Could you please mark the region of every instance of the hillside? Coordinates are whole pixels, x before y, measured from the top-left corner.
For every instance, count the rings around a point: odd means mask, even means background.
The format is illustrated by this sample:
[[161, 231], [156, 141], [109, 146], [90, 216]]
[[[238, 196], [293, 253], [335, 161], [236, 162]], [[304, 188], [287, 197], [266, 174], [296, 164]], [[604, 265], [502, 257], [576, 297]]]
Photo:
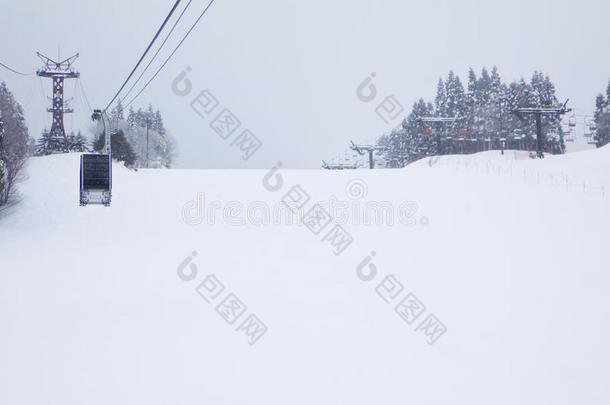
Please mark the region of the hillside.
[[[282, 170], [283, 188], [274, 192], [263, 186], [267, 170], [130, 170], [115, 164], [112, 207], [78, 206], [78, 154], [31, 158], [27, 170], [28, 178], [20, 187], [23, 201], [0, 216], [0, 403], [7, 404], [365, 404], [402, 401], [426, 404], [610, 404], [610, 356], [608, 234], [610, 227], [610, 148], [529, 161], [513, 151], [425, 159], [400, 170], [314, 171]], [[323, 238], [329, 227], [315, 235], [304, 225], [274, 223], [273, 213], [293, 185], [300, 185], [314, 201], [331, 201], [354, 241], [338, 256]], [[397, 314], [394, 307], [411, 292], [426, 308], [411, 324]], [[231, 325], [215, 309], [232, 292], [248, 307]], [[269, 328], [253, 345], [240, 326], [248, 314], [254, 314]], [[210, 273], [226, 287], [210, 305], [196, 291]], [[445, 334], [428, 336], [418, 325], [431, 313], [446, 326]], [[190, 282], [177, 277], [177, 268], [187, 273], [191, 252], [198, 275]], [[367, 255], [378, 271], [374, 280], [364, 282], [362, 272], [370, 272]], [[403, 290], [386, 291], [388, 274], [403, 285]], [[205, 210], [198, 211], [196, 202], [205, 201]], [[364, 224], [383, 217], [384, 224]], [[272, 217], [263, 225], [265, 211]], [[207, 213], [216, 212], [214, 224]]]

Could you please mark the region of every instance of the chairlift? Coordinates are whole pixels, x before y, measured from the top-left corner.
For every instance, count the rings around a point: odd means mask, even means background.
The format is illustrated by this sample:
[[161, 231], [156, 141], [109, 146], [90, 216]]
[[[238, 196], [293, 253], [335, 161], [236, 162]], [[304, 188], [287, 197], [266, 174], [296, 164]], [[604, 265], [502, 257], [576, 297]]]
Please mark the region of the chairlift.
[[585, 128], [587, 128], [591, 131], [594, 131], [596, 128], [595, 122], [591, 119], [586, 117], [585, 116], [584, 121]]
[[576, 117], [573, 115], [569, 117], [569, 127], [576, 127]]
[[109, 207], [111, 199], [112, 177], [109, 154], [82, 154], [80, 161], [80, 205], [84, 206], [88, 204], [101, 204]]

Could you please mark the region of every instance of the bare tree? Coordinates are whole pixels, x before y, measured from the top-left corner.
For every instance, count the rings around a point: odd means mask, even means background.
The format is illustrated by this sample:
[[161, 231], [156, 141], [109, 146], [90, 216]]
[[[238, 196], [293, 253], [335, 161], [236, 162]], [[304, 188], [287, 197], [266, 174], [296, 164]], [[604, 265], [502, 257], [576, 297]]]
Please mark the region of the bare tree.
[[26, 126], [22, 108], [16, 101], [4, 82], [0, 83], [0, 194], [0, 207], [5, 206], [12, 202], [16, 189], [15, 184], [22, 179], [21, 175], [29, 152], [29, 137], [28, 130]]

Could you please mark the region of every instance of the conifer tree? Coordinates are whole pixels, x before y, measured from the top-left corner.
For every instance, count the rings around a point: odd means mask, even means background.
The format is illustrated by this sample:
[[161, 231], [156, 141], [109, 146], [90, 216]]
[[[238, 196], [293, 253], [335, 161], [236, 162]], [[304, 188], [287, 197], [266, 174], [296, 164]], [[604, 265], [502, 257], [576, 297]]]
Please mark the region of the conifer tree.
[[610, 80], [606, 92], [606, 97], [600, 93], [596, 98], [595, 105], [595, 113], [594, 117], [595, 127], [595, 136], [596, 146], [601, 147], [609, 143], [610, 143]]
[[[118, 161], [124, 162], [124, 165], [131, 168], [135, 162], [137, 157], [126, 137], [122, 130], [119, 130], [111, 134], [112, 148], [112, 158]], [[95, 140], [92, 146], [92, 149], [97, 152], [103, 152], [105, 145], [105, 136], [102, 132]]]
[[[536, 148], [536, 128], [534, 119], [520, 119], [511, 112], [516, 107], [529, 107], [557, 106], [559, 103], [555, 94], [555, 87], [549, 77], [540, 72], [534, 72], [529, 83], [522, 78], [507, 85], [502, 82], [498, 69], [494, 66], [490, 72], [484, 67], [478, 78], [473, 69], [469, 69], [467, 88], [466, 92], [459, 77], [450, 71], [445, 80], [439, 78], [433, 105], [420, 100], [414, 104], [411, 111], [400, 128], [384, 137], [388, 147], [386, 158], [393, 166], [400, 166], [403, 160], [411, 161], [437, 153], [436, 142], [439, 130], [443, 142], [442, 153], [471, 153], [483, 150], [505, 148], [532, 150]], [[565, 147], [559, 117], [545, 116], [543, 120], [543, 132], [546, 138], [545, 151], [552, 153], [565, 153]], [[460, 117], [453, 126], [445, 124], [426, 128], [419, 118], [425, 116]], [[609, 128], [610, 124], [604, 126], [604, 119], [610, 121], [601, 111], [607, 112], [608, 100], [602, 96], [598, 103], [600, 128], [599, 133], [600, 141], [607, 142], [603, 128]], [[610, 84], [606, 90], [610, 94]]]

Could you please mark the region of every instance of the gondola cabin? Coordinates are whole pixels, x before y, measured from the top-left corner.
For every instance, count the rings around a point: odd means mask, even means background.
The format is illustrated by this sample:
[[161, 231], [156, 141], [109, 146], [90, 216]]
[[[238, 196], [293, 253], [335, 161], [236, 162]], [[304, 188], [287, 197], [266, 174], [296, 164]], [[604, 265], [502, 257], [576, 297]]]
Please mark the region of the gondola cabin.
[[80, 205], [83, 206], [89, 204], [102, 204], [106, 206], [110, 205], [111, 198], [112, 178], [111, 167], [108, 154], [82, 154], [80, 162]]

